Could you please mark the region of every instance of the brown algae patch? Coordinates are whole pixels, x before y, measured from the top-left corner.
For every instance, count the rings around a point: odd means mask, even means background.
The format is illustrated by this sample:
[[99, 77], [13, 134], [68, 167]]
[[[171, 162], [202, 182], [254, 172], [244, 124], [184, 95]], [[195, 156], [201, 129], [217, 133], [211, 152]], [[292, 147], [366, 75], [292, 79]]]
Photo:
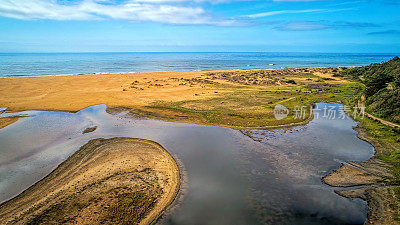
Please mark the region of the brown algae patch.
[[75, 224], [149, 224], [160, 216], [163, 211], [173, 202], [178, 192], [180, 184], [180, 175], [178, 167], [175, 161], [169, 153], [157, 143], [147, 140], [131, 138], [112, 138], [110, 139], [97, 139], [91, 140], [65, 161], [46, 177], [16, 197], [0, 205], [0, 219], [3, 224], [52, 224], [56, 223]]

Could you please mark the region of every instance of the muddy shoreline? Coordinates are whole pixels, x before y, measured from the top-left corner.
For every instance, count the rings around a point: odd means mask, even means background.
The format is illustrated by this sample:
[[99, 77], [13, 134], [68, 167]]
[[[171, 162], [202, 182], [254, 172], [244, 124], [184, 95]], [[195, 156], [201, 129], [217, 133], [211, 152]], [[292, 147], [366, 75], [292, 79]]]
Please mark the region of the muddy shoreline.
[[395, 185], [392, 180], [394, 177], [391, 173], [391, 166], [378, 158], [378, 157], [384, 150], [382, 145], [373, 139], [366, 133], [365, 129], [359, 124], [353, 129], [358, 132], [357, 137], [369, 143], [374, 147], [375, 153], [373, 157], [365, 161], [355, 162], [348, 162], [344, 163], [337, 169], [322, 178], [322, 181], [328, 186], [342, 188], [334, 191], [339, 195], [348, 198], [359, 198], [368, 202], [369, 209], [368, 211], [366, 224], [380, 224], [384, 225], [393, 224], [397, 224], [396, 219], [399, 212], [399, 206], [395, 204], [396, 202]]
[[10, 200], [0, 204], [0, 220], [6, 224], [41, 224], [64, 223], [68, 224], [81, 223], [100, 224], [104, 223], [111, 224], [149, 224], [160, 216], [164, 210], [168, 208], [177, 196], [180, 186], [180, 174], [178, 166], [172, 156], [159, 144], [148, 140], [132, 138], [118, 138], [104, 139], [100, 138], [89, 141], [47, 176], [14, 198]]

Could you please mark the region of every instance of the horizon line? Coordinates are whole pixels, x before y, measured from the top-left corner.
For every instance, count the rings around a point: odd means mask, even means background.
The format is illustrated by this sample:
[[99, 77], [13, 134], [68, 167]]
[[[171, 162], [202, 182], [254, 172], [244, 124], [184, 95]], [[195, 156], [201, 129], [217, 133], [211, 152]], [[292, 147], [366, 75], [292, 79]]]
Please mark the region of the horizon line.
[[86, 51], [88, 52], [82, 51], [84, 52], [0, 52], [0, 54], [82, 54], [105, 53], [299, 53], [332, 54], [396, 54], [394, 55], [400, 54], [400, 52], [345, 52], [331, 52], [309, 51], [297, 51], [299, 52], [293, 51]]

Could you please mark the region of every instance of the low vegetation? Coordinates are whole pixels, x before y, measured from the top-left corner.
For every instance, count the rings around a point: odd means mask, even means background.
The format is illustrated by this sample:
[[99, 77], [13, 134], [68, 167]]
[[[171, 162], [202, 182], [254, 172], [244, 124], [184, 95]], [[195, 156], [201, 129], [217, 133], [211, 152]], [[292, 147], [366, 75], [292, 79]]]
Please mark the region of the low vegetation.
[[[348, 68], [341, 71], [337, 76], [352, 80], [358, 82], [363, 85], [363, 88], [357, 91], [358, 100], [366, 105], [366, 111], [371, 114], [382, 119], [396, 123], [400, 123], [400, 90], [399, 86], [400, 78], [400, 58], [396, 57], [387, 62], [371, 64], [367, 66], [352, 68]], [[396, 186], [391, 187], [393, 198], [395, 202], [389, 203], [392, 205], [399, 205], [400, 193], [399, 189], [400, 181], [400, 129], [396, 127], [383, 124], [376, 119], [366, 116], [363, 118], [356, 118], [360, 123], [369, 137], [374, 143], [377, 157], [390, 165], [394, 179], [389, 183]], [[395, 210], [393, 219], [398, 223], [400, 222], [400, 214], [398, 209]], [[355, 106], [356, 101], [352, 102]]]
[[[367, 112], [389, 121], [396, 122], [400, 122], [400, 67], [400, 59], [398, 56], [387, 62], [377, 64], [377, 63], [366, 66], [346, 69], [342, 70], [341, 76], [358, 82], [363, 85], [363, 88], [357, 91], [357, 96], [365, 96], [365, 99], [357, 98], [360, 100], [364, 100], [366, 104], [366, 108]], [[371, 138], [382, 146], [382, 152], [378, 152], [378, 157], [393, 165], [393, 173], [396, 178], [395, 182], [400, 183], [400, 129], [398, 128], [385, 125], [380, 122], [365, 116], [363, 119], [359, 119], [359, 121]]]
[[400, 57], [396, 57], [389, 61], [381, 63], [376, 63], [366, 66], [346, 69], [341, 72], [342, 76], [356, 80], [365, 85], [365, 88], [363, 92], [366, 98], [367, 111], [379, 117], [396, 123], [400, 123]]
[[[321, 69], [298, 69], [240, 71], [204, 73], [201, 80], [207, 80], [208, 84], [203, 84], [204, 91], [217, 93], [215, 97], [210, 98], [172, 102], [164, 101], [158, 101], [140, 110], [140, 114], [155, 118], [159, 118], [174, 121], [188, 122], [240, 128], [250, 128], [276, 126], [304, 123], [310, 119], [310, 108], [316, 102], [354, 101], [356, 94], [363, 88], [359, 83], [340, 79], [331, 78], [334, 68], [325, 68]], [[280, 121], [274, 118], [274, 107], [278, 104], [285, 105], [290, 111], [289, 115]], [[300, 115], [298, 109], [305, 110]]]
[[[305, 122], [311, 118], [307, 109], [307, 115], [298, 119], [294, 113], [296, 105], [308, 107], [317, 102], [340, 102], [351, 107], [356, 107], [365, 104], [368, 112], [378, 117], [394, 122], [400, 122], [400, 91], [399, 87], [400, 67], [400, 59], [396, 57], [388, 62], [361, 67], [349, 68], [299, 69], [221, 72], [206, 73], [201, 78], [213, 83], [203, 85], [204, 90], [211, 91], [218, 93], [216, 97], [204, 99], [189, 100], [174, 102], [158, 101], [144, 108], [148, 115], [168, 120], [190, 122], [223, 126], [252, 128], [294, 124]], [[400, 204], [396, 199], [400, 199], [400, 192], [398, 186], [400, 182], [400, 130], [383, 124], [378, 121], [365, 116], [355, 118], [375, 145], [377, 152], [376, 157], [391, 165], [391, 171], [395, 178], [388, 183], [394, 186], [387, 189], [394, 195], [390, 203], [396, 205]], [[273, 112], [276, 104], [282, 104], [291, 111], [287, 118], [280, 120], [275, 120]], [[389, 214], [395, 214], [395, 220], [400, 221], [400, 215], [395, 212]]]

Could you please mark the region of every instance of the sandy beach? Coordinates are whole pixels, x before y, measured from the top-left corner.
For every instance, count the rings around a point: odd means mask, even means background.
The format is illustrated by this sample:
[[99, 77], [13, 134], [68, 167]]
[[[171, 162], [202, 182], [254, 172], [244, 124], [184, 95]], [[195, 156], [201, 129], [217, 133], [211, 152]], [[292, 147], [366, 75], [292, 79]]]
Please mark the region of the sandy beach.
[[99, 104], [105, 104], [110, 107], [115, 107], [119, 106], [128, 107], [138, 107], [143, 106], [151, 102], [160, 100], [169, 101], [178, 101], [190, 99], [196, 99], [210, 96], [214, 93], [207, 92], [201, 95], [203, 91], [201, 85], [183, 85], [186, 79], [190, 79], [199, 77], [206, 72], [201, 71], [192, 71], [188, 72], [165, 72], [143, 73], [113, 74], [83, 75], [57, 76], [35, 77], [0, 78], [0, 104], [8, 107], [7, 111], [42, 110], [67, 111], [73, 112], [78, 111], [89, 106]]
[[157, 143], [148, 140], [129, 138], [114, 138], [110, 139], [98, 139], [92, 140], [55, 169], [52, 173], [16, 197], [0, 205], [0, 219], [3, 224], [52, 224], [56, 223], [77, 224], [149, 224], [159, 216], [174, 200], [180, 185], [180, 175], [178, 167], [171, 155]]
[[[317, 68], [311, 69], [252, 70], [228, 71], [195, 71], [89, 75], [5, 78], [0, 78], [0, 106], [7, 107], [6, 112], [18, 112], [26, 110], [68, 111], [75, 112], [92, 105], [105, 104], [109, 113], [130, 110], [131, 116], [141, 116], [163, 120], [185, 122], [238, 128], [243, 127], [271, 127], [304, 123], [309, 121], [309, 116], [302, 118], [294, 118], [294, 114], [283, 120], [277, 121], [273, 115], [273, 107], [277, 104], [284, 104], [292, 110], [297, 105], [309, 106], [315, 102], [330, 102], [349, 98], [353, 93], [348, 90], [357, 90], [358, 85], [340, 77], [334, 76], [338, 68]], [[382, 177], [367, 177], [363, 180], [352, 179], [354, 176], [361, 177], [366, 175], [358, 168], [345, 166], [324, 178], [325, 182], [332, 186], [351, 186], [363, 184], [374, 184], [379, 183]], [[8, 220], [19, 220], [27, 208], [23, 208], [18, 214], [2, 214]], [[16, 116], [15, 118], [0, 118], [1, 126], [4, 127], [18, 120]], [[156, 213], [149, 213], [149, 215], [158, 215], [173, 198], [170, 196]], [[380, 201], [375, 200], [371, 197], [365, 197], [372, 206], [372, 211], [379, 208], [373, 204]], [[359, 194], [340, 192], [342, 196], [364, 198]], [[13, 205], [19, 206], [21, 200], [20, 196], [12, 200]], [[9, 202], [1, 207], [11, 210]], [[30, 199], [31, 203], [35, 201], [44, 201], [37, 199]], [[177, 171], [170, 166], [169, 172]], [[378, 216], [373, 216], [375, 221], [379, 221]], [[23, 194], [31, 192], [31, 188]], [[36, 214], [41, 213], [42, 207]], [[41, 195], [40, 199], [46, 198]], [[148, 167], [154, 169], [153, 165]]]
[[[92, 105], [103, 104], [110, 108], [120, 107], [132, 109], [137, 113], [142, 114], [147, 117], [172, 121], [185, 122], [231, 127], [268, 127], [303, 123], [305, 119], [289, 117], [279, 121], [275, 120], [273, 114], [273, 107], [278, 103], [284, 103], [292, 107], [296, 105], [310, 105], [314, 100], [310, 98], [319, 98], [320, 96], [309, 96], [310, 90], [317, 90], [319, 94], [330, 89], [330, 85], [341, 85], [349, 82], [333, 76], [332, 68], [316, 68], [312, 69], [247, 70], [227, 71], [194, 71], [112, 74], [33, 77], [0, 78], [0, 106], [7, 107], [6, 112], [18, 112], [26, 110], [64, 111], [75, 112]], [[309, 90], [298, 92], [302, 87], [309, 85]]]
[[361, 224], [400, 225], [400, 1], [337, 1], [315, 0], [227, 1], [190, 0], [0, 0], [0, 55], [0, 225], [25, 224], [87, 224], [238, 225], [277, 224], [314, 225]]

